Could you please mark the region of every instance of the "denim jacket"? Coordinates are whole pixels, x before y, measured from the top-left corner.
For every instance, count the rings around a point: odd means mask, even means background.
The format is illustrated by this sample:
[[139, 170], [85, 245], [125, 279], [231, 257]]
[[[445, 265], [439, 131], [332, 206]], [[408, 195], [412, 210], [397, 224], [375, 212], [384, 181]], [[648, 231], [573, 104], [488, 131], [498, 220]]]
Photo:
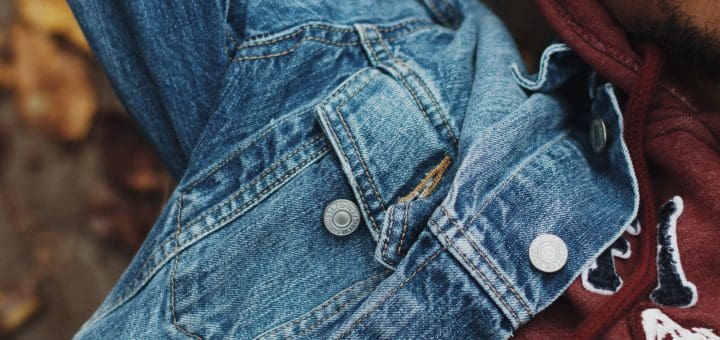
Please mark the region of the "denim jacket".
[[[613, 86], [598, 77], [563, 43], [552, 44], [544, 51], [538, 74], [527, 75], [515, 44], [503, 24], [482, 3], [472, 0], [381, 1], [269, 0], [254, 2], [227, 0], [187, 2], [70, 0], [72, 6], [94, 50], [126, 106], [146, 132], [179, 182], [148, 238], [103, 304], [77, 334], [76, 338], [505, 338], [558, 298], [589, 262], [615, 240], [634, 219], [638, 208], [637, 185], [622, 134], [621, 116]], [[362, 218], [361, 227], [348, 236], [333, 236], [323, 225], [323, 210], [337, 198], [354, 201]], [[531, 243], [543, 233], [558, 236], [567, 249], [567, 260], [558, 271], [548, 273], [534, 266], [529, 256]], [[602, 146], [591, 138], [593, 120], [604, 123]]]

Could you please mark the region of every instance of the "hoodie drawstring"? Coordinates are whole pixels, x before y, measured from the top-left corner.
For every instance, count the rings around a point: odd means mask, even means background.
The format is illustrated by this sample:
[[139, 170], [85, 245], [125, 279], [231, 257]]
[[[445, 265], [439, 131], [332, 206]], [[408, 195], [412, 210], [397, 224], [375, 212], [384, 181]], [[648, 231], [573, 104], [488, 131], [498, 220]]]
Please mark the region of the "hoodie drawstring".
[[649, 45], [642, 45], [643, 62], [635, 81], [623, 114], [623, 119], [625, 127], [625, 134], [624, 138], [628, 148], [639, 186], [640, 206], [638, 218], [643, 231], [639, 236], [639, 250], [640, 265], [621, 291], [599, 309], [591, 314], [576, 328], [573, 338], [580, 339], [595, 339], [602, 335], [623, 316], [643, 297], [651, 291], [656, 278], [656, 268], [655, 264], [656, 250], [656, 240], [657, 208], [653, 192], [651, 179], [647, 164], [644, 145], [644, 134], [646, 120], [651, 102], [659, 83], [662, 66], [662, 58], [657, 48]]

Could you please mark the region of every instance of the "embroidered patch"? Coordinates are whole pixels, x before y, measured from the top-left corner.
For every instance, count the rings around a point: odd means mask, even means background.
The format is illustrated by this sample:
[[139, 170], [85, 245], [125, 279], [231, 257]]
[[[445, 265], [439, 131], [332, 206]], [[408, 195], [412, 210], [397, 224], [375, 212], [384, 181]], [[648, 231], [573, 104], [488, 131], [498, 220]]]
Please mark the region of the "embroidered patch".
[[[697, 301], [697, 290], [695, 285], [687, 280], [680, 259], [677, 236], [677, 221], [684, 208], [683, 200], [680, 196], [675, 196], [662, 206], [659, 212], [657, 230], [657, 256], [656, 261], [658, 277], [658, 285], [650, 295], [650, 300], [656, 304], [677, 307], [693, 307]], [[612, 295], [622, 287], [622, 279], [616, 271], [614, 257], [626, 258], [630, 256], [630, 244], [625, 238], [621, 237], [595, 259], [591, 263], [581, 274], [582, 284], [586, 290], [603, 295]], [[639, 235], [641, 228], [639, 221], [636, 219], [625, 229], [629, 235]]]
[[684, 339], [691, 340], [714, 339], [720, 339], [720, 337], [711, 329], [698, 327], [694, 327], [690, 329], [685, 328], [673, 320], [659, 309], [655, 308], [645, 309], [641, 314], [642, 322], [642, 327], [647, 339]]
[[683, 201], [680, 196], [675, 196], [663, 205], [660, 210], [659, 215], [657, 241], [657, 262], [658, 286], [651, 292], [650, 299], [657, 304], [678, 307], [692, 307], [697, 301], [697, 290], [695, 285], [688, 281], [682, 268], [677, 240], [677, 220], [682, 213], [684, 208]]
[[636, 218], [626, 229], [626, 232], [631, 235], [636, 236], [638, 236], [640, 234], [641, 228], [640, 224], [639, 219]]
[[585, 289], [592, 292], [604, 295], [611, 295], [618, 291], [622, 286], [623, 281], [616, 271], [614, 257], [626, 259], [630, 257], [631, 253], [630, 244], [625, 238], [622, 237], [617, 240], [607, 249], [596, 258], [581, 274], [582, 284]]

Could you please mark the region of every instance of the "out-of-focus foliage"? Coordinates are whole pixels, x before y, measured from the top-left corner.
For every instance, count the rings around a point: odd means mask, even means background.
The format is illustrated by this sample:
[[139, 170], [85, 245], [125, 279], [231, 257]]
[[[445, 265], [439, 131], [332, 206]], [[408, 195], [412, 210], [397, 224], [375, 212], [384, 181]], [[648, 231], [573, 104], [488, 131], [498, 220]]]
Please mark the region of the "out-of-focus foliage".
[[89, 47], [80, 28], [75, 19], [65, 0], [17, 0], [16, 4], [20, 19], [36, 30], [46, 34], [60, 35], [85, 52], [90, 53]]
[[68, 338], [99, 304], [144, 238], [160, 211], [172, 185], [170, 177], [150, 145], [122, 107], [94, 59], [79, 27], [65, 0], [0, 0], [0, 260], [0, 303], [0, 338]]
[[[66, 2], [62, 0], [17, 0], [15, 8], [18, 14], [0, 42], [4, 42], [9, 55], [9, 60], [0, 65], [0, 84], [10, 88], [13, 92], [18, 111], [27, 125], [50, 136], [69, 141], [79, 141], [87, 137], [97, 106], [97, 101], [92, 85], [89, 66], [86, 60], [89, 48]], [[59, 37], [73, 44], [75, 48], [66, 48]]]
[[70, 141], [80, 141], [87, 136], [97, 107], [97, 103], [91, 81], [88, 66], [83, 57], [71, 51], [62, 48], [50, 36], [21, 24], [16, 24], [11, 30], [11, 48], [13, 55], [14, 86], [15, 102], [24, 122], [36, 129], [51, 136]]
[[24, 289], [24, 291], [8, 291], [6, 292], [0, 291], [0, 337], [4, 334], [8, 334], [19, 327], [37, 312], [40, 306], [40, 299], [33, 293]]

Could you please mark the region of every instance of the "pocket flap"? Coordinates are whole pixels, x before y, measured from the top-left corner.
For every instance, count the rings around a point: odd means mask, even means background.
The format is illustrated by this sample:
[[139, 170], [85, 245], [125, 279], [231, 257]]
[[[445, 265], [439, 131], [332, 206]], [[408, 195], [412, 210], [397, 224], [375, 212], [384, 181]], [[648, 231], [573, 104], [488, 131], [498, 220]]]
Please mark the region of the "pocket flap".
[[365, 220], [373, 235], [377, 239], [384, 214], [390, 204], [397, 203], [400, 197], [412, 192], [422, 178], [447, 155], [455, 156], [455, 145], [437, 130], [442, 119], [439, 106], [425, 103], [432, 94], [418, 90], [410, 83], [401, 81], [375, 68], [366, 68], [356, 73], [338, 87], [316, 110], [322, 127], [339, 159], [351, 185]]

